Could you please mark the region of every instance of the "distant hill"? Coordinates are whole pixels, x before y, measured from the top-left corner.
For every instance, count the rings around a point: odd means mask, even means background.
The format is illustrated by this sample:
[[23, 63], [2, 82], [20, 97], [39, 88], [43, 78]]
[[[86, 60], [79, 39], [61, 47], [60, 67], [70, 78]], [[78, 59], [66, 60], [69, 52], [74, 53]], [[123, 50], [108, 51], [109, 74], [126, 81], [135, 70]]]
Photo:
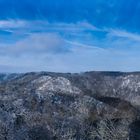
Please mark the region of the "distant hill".
[[34, 72], [29, 73], [17, 74], [0, 74], [0, 140], [128, 140], [126, 139], [135, 140], [140, 140], [140, 73], [138, 72], [131, 73], [113, 72], [100, 72], [70, 73]]

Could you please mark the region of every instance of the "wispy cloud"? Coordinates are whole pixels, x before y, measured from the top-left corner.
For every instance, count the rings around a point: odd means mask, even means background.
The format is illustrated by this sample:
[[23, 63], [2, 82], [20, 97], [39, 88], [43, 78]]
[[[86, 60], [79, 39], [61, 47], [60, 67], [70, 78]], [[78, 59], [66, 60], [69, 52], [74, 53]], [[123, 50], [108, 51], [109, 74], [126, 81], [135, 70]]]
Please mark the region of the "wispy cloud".
[[65, 40], [66, 42], [72, 46], [75, 46], [70, 49], [74, 51], [77, 49], [81, 49], [80, 50], [84, 49], [90, 51], [91, 50], [92, 52], [92, 50], [96, 51], [94, 50], [103, 51], [108, 51], [105, 49], [97, 46], [85, 44], [73, 41]]
[[140, 70], [140, 64], [139, 66], [140, 56], [139, 54], [140, 50], [140, 21], [139, 14], [140, 12], [139, 1], [128, 0], [127, 2], [120, 0], [114, 0], [110, 1], [102, 0], [78, 0], [66, 1], [62, 0], [44, 1], [40, 1], [36, 2], [32, 0], [25, 0], [18, 2], [14, 0], [4, 0], [0, 2], [0, 71], [12, 71], [10, 72], [19, 71], [32, 71], [41, 70], [67, 72], [76, 72], [88, 70], [116, 70], [127, 71]]
[[45, 30], [43, 31], [54, 31], [52, 30], [57, 31], [76, 31], [93, 30], [99, 30], [99, 29], [86, 21], [84, 21], [73, 23], [56, 22], [51, 23], [45, 20], [41, 21], [43, 20], [36, 20], [32, 21], [31, 19], [31, 21], [25, 20], [14, 20], [8, 19], [10, 20], [0, 20], [0, 29], [4, 29], [6, 30], [10, 29], [14, 31], [15, 31], [15, 29], [23, 30], [26, 29], [26, 32], [33, 31], [37, 31], [37, 30], [41, 31]]
[[136, 33], [132, 33], [127, 31], [121, 30], [116, 30], [112, 29], [107, 32], [109, 32], [108, 35], [112, 37], [117, 37], [129, 39], [129, 40], [140, 41], [140, 35]]
[[21, 28], [26, 26], [27, 22], [23, 20], [16, 20], [10, 19], [8, 20], [0, 20], [0, 26], [1, 30], [3, 28], [14, 28], [12, 29], [17, 28]]
[[112, 70], [131, 71], [136, 69], [140, 69], [140, 65], [135, 61], [140, 60], [139, 54], [140, 48], [139, 49], [140, 41], [140, 35], [138, 34], [127, 31], [115, 29], [100, 29], [89, 23], [85, 21], [74, 23], [62, 23], [56, 22], [50, 23], [46, 21], [29, 21], [21, 20], [21, 21], [8, 20], [6, 21], [0, 21], [0, 30], [8, 30], [12, 32], [10, 35], [11, 40], [15, 38], [15, 41], [11, 43], [6, 43], [0, 42], [0, 67], [4, 67], [0, 71], [7, 67], [14, 71], [36, 71], [45, 70], [49, 71], [72, 72], [76, 72], [90, 70]]
[[28, 55], [38, 55], [52, 53], [63, 53], [69, 51], [69, 49], [66, 44], [62, 37], [58, 34], [54, 33], [34, 33], [29, 35], [25, 38], [22, 39], [18, 41], [13, 44], [9, 44], [4, 46], [3, 45], [2, 43], [1, 46], [0, 54], [7, 55], [15, 56]]

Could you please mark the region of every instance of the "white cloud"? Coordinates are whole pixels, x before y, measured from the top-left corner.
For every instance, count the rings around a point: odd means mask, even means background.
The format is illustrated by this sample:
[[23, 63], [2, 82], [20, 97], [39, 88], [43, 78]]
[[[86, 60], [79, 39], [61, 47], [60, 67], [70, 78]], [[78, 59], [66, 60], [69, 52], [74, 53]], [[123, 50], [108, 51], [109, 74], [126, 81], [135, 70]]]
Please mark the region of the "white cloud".
[[7, 20], [0, 20], [0, 28], [4, 30], [8, 30], [12, 31], [17, 32], [17, 30], [21, 30], [20, 31], [31, 33], [30, 32], [38, 30], [43, 31], [43, 30], [45, 31], [49, 30], [50, 32], [50, 30], [55, 32], [60, 31], [69, 31], [73, 32], [77, 31], [92, 30], [99, 30], [98, 28], [85, 21], [83, 21], [75, 23], [69, 23], [57, 22], [49, 23], [48, 21], [44, 20], [45, 21], [36, 20], [32, 21], [22, 20], [16, 20], [11, 19]]
[[121, 30], [114, 30], [112, 29], [108, 31], [110, 33], [108, 35], [112, 37], [116, 37], [125, 38], [130, 39], [128, 40], [140, 41], [140, 35], [138, 34], [125, 31]]
[[26, 26], [27, 22], [23, 20], [14, 20], [10, 19], [12, 20], [0, 20], [0, 28], [21, 28]]
[[[10, 66], [12, 71], [38, 71], [45, 70], [49, 71], [70, 72], [77, 72], [89, 70], [123, 70], [127, 71], [131, 70], [140, 69], [140, 65], [136, 61], [140, 60], [139, 54], [140, 48], [138, 48], [140, 44], [140, 35], [120, 30], [109, 30], [111, 29], [103, 30], [99, 29], [95, 27], [87, 22], [67, 23], [49, 23], [46, 21], [33, 21], [35, 22], [27, 21], [14, 21], [11, 20], [7, 21], [0, 21], [0, 28], [14, 32], [21, 31], [21, 34], [26, 33], [25, 37], [18, 40], [10, 44], [0, 44], [0, 68], [2, 67], [10, 71]], [[98, 31], [102, 33], [106, 32], [108, 34], [101, 40], [100, 38], [96, 38], [93, 31], [90, 35], [85, 33], [86, 30], [94, 31]], [[71, 34], [71, 33], [81, 35], [78, 39], [74, 38], [65, 38], [65, 36]], [[61, 33], [65, 34], [64, 36]]]
[[107, 50], [100, 47], [94, 45], [90, 45], [77, 42], [73, 41], [65, 40], [67, 43], [73, 46], [75, 46], [70, 49], [74, 51], [77, 50], [81, 49], [80, 50], [84, 49], [90, 51], [94, 50], [95, 52], [95, 50], [102, 51], [107, 51]]
[[18, 41], [13, 44], [5, 45], [6, 46], [1, 46], [0, 54], [15, 56], [24, 55], [36, 55], [52, 53], [62, 53], [68, 51], [68, 49], [65, 42], [62, 37], [58, 34], [54, 33], [34, 33], [29, 35], [25, 38]]

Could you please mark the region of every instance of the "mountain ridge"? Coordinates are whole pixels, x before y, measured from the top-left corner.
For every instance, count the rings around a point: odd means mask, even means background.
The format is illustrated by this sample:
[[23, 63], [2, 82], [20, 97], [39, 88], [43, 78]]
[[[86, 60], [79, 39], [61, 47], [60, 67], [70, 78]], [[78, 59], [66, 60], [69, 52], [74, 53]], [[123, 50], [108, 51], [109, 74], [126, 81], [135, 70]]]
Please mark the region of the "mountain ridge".
[[18, 74], [0, 74], [0, 133], [1, 131], [0, 139], [5, 140], [5, 139], [12, 140], [69, 140], [73, 139], [78, 140], [127, 140], [127, 139], [134, 140], [139, 140], [140, 136], [140, 99], [140, 72], [122, 73], [124, 72], [95, 72], [76, 73], [65, 73], [43, 72], [34, 72]]

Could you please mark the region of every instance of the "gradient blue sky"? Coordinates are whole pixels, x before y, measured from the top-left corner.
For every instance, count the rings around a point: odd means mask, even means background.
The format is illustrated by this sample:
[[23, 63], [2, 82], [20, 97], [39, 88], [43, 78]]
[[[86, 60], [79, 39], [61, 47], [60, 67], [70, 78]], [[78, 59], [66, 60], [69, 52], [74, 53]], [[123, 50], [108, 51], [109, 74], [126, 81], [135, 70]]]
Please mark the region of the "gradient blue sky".
[[140, 71], [140, 0], [0, 0], [0, 72], [17, 72], [40, 71], [70, 72], [78, 72], [94, 70], [97, 71]]

